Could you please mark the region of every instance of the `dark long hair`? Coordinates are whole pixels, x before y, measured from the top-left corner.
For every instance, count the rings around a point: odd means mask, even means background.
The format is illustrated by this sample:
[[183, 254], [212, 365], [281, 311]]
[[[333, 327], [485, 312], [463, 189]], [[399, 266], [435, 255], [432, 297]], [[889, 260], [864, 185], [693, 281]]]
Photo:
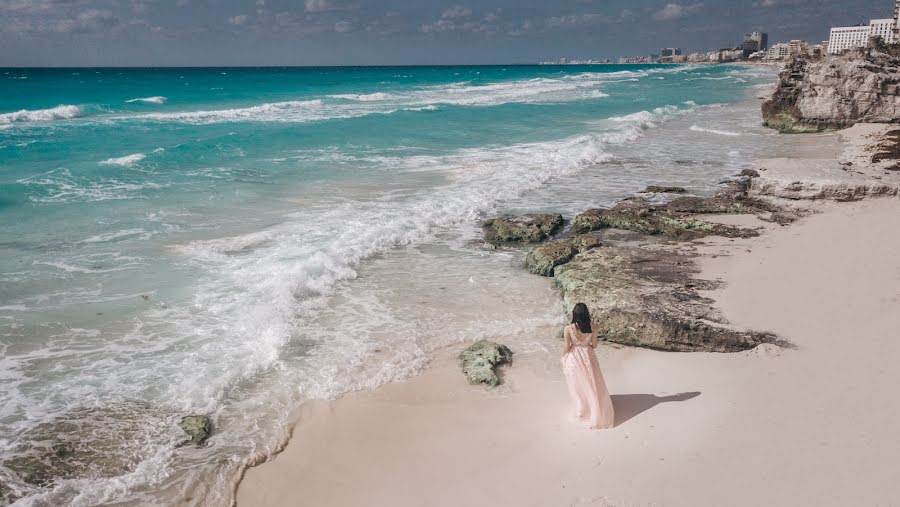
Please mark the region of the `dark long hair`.
[[583, 303], [577, 303], [573, 309], [572, 314], [572, 321], [581, 333], [587, 334], [592, 332], [590, 313], [587, 306]]

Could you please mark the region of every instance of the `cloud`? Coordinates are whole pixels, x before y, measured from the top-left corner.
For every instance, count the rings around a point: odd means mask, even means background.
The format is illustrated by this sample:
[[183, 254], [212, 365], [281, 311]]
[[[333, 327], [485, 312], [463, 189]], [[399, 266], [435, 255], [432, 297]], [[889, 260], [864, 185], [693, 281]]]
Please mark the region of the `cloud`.
[[75, 0], [0, 0], [0, 10], [18, 13], [36, 13], [55, 9], [73, 4]]
[[661, 9], [653, 14], [654, 19], [664, 21], [677, 19], [687, 15], [703, 7], [703, 3], [699, 3], [688, 5], [684, 5], [673, 3], [669, 3]]
[[115, 27], [120, 23], [119, 19], [110, 11], [106, 9], [89, 9], [79, 13], [75, 18], [69, 18], [58, 20], [52, 30], [61, 33], [66, 33], [77, 32], [82, 33], [104, 31]]
[[456, 29], [456, 24], [450, 20], [444, 19], [440, 19], [435, 22], [421, 25], [419, 30], [424, 33], [430, 33], [451, 31]]
[[399, 12], [393, 11], [389, 11], [382, 16], [368, 23], [365, 27], [366, 31], [383, 35], [397, 33], [403, 31], [407, 26], [404, 16]]
[[454, 19], [471, 17], [473, 12], [471, 8], [456, 5], [444, 11], [441, 16], [442, 19]]
[[132, 12], [136, 15], [140, 15], [146, 13], [148, 9], [147, 3], [137, 0], [132, 0], [131, 5], [132, 3]]
[[505, 29], [505, 34], [512, 37], [521, 36], [530, 33], [534, 28], [534, 23], [530, 20], [526, 19], [517, 24], [512, 24], [508, 25]]
[[776, 0], [761, 0], [753, 3], [754, 8], [755, 7], [769, 7], [777, 5], [778, 1]]
[[305, 0], [305, 12], [324, 12], [330, 10], [332, 10], [331, 6], [331, 2], [328, 0]]
[[356, 28], [353, 22], [343, 20], [335, 23], [334, 26], [334, 31], [340, 33], [345, 33], [353, 31]]
[[244, 25], [249, 19], [247, 15], [236, 15], [228, 18], [228, 23], [237, 26]]
[[501, 9], [486, 13], [482, 20], [473, 19], [473, 11], [470, 7], [455, 5], [443, 11], [438, 19], [431, 23], [425, 23], [420, 26], [419, 31], [425, 33], [450, 32], [495, 33], [500, 30], [496, 23], [500, 17]]
[[544, 21], [546, 27], [551, 29], [593, 25], [598, 24], [611, 23], [613, 19], [601, 14], [585, 13], [587, 14], [548, 17]]

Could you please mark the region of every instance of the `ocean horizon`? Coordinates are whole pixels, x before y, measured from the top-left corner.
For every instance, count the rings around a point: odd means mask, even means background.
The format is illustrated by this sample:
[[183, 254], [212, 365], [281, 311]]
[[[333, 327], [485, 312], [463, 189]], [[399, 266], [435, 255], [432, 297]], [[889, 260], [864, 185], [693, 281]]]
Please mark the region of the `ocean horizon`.
[[[556, 291], [517, 274], [525, 256], [519, 249], [488, 249], [481, 239], [480, 220], [500, 213], [559, 211], [568, 219], [587, 208], [611, 205], [651, 184], [679, 185], [700, 196], [714, 193], [717, 184], [770, 152], [777, 135], [761, 126], [756, 96], [773, 86], [775, 71], [756, 66], [621, 64], [561, 65], [500, 64], [452, 66], [0, 68], [0, 479], [0, 505], [166, 505], [188, 493], [196, 504], [229, 504], [240, 471], [272, 455], [286, 439], [299, 405], [406, 378], [423, 370], [435, 350], [453, 344], [561, 323], [564, 315]], [[210, 416], [215, 432], [204, 447], [178, 446], [185, 438], [177, 422], [188, 413]]]

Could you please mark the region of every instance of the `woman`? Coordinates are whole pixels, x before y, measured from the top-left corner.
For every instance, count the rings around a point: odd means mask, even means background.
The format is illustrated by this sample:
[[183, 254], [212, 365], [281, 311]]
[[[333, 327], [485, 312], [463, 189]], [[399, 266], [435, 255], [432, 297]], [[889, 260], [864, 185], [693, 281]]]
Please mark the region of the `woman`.
[[585, 304], [579, 302], [574, 308], [572, 314], [572, 323], [564, 328], [564, 346], [562, 358], [563, 369], [571, 396], [575, 405], [576, 418], [589, 421], [591, 429], [602, 429], [611, 428], [614, 423], [614, 408], [598, 364], [594, 349], [597, 345], [597, 333], [592, 330], [589, 310]]

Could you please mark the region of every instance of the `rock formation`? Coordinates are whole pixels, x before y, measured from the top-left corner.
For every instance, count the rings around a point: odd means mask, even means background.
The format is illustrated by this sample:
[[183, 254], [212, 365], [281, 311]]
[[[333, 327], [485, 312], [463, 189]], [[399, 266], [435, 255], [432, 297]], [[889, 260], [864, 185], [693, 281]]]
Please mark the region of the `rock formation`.
[[520, 216], [505, 216], [488, 219], [482, 223], [482, 227], [485, 241], [495, 245], [506, 243], [536, 243], [547, 238], [562, 225], [563, 221], [561, 214], [527, 214]]
[[507, 347], [487, 340], [481, 340], [471, 345], [462, 351], [459, 356], [462, 370], [468, 381], [473, 384], [483, 383], [492, 386], [499, 386], [500, 380], [494, 370], [497, 365], [511, 364], [513, 352]]
[[[177, 441], [179, 431], [175, 426], [176, 416], [171, 410], [139, 403], [118, 403], [103, 407], [76, 408], [59, 415], [53, 420], [41, 423], [29, 428], [17, 436], [12, 449], [12, 457], [0, 463], [0, 484], [7, 480], [17, 488], [0, 488], [0, 504], [15, 501], [17, 495], [13, 490], [47, 486], [58, 480], [92, 479], [118, 476], [132, 471], [138, 462], [135, 457], [146, 451], [146, 446], [153, 442]], [[4, 477], [6, 471], [13, 473], [12, 477]]]
[[885, 123], [900, 121], [900, 59], [881, 53], [869, 50], [858, 50], [817, 60], [797, 59], [788, 64], [781, 72], [776, 90], [771, 98], [762, 104], [762, 112], [765, 125], [783, 132], [810, 132], [849, 127], [858, 122]]
[[576, 253], [586, 251], [601, 245], [600, 238], [592, 234], [580, 234], [573, 237], [548, 242], [535, 247], [526, 255], [526, 267], [531, 273], [543, 276], [552, 276], [554, 267], [569, 261]]
[[179, 424], [181, 428], [190, 438], [190, 443], [197, 445], [202, 445], [211, 434], [211, 423], [209, 417], [201, 415], [190, 415], [182, 418]]
[[578, 302], [584, 302], [591, 311], [592, 321], [600, 339], [625, 345], [672, 351], [732, 352], [751, 349], [762, 343], [786, 344], [770, 333], [737, 330], [728, 326], [712, 305], [712, 301], [701, 296], [697, 291], [714, 288], [714, 283], [693, 278], [698, 270], [692, 260], [670, 244], [657, 243], [628, 246], [604, 246], [579, 254], [569, 262], [555, 268], [555, 281], [562, 290], [567, 313]]
[[646, 187], [643, 193], [686, 193], [687, 191], [685, 188], [676, 186], [665, 186], [651, 185]]
[[[715, 308], [713, 302], [698, 292], [714, 288], [715, 283], [694, 278], [699, 271], [690, 255], [686, 253], [691, 247], [682, 242], [712, 235], [747, 238], [758, 236], [758, 231], [714, 222], [702, 217], [717, 214], [754, 214], [762, 220], [785, 224], [801, 216], [802, 211], [784, 207], [750, 195], [749, 189], [761, 175], [756, 170], [747, 170], [723, 182], [720, 190], [710, 197], [678, 196], [662, 204], [639, 197], [624, 199], [611, 208], [591, 209], [578, 214], [561, 238], [534, 246], [526, 256], [526, 268], [533, 274], [553, 277], [562, 294], [567, 313], [580, 301], [590, 308], [594, 325], [602, 340], [619, 344], [671, 351], [733, 352], [752, 349], [762, 344], [790, 345], [771, 333], [737, 329], [730, 326]], [[527, 215], [523, 217], [502, 217], [484, 222], [485, 238], [489, 241], [538, 241], [556, 229], [563, 220], [559, 215]], [[482, 340], [460, 353], [463, 370], [470, 382], [495, 385], [500, 382], [493, 371], [494, 366], [507, 361], [511, 354], [504, 346]], [[647, 192], [681, 193], [680, 187], [648, 187]]]
[[622, 229], [649, 235], [662, 235], [679, 239], [692, 239], [708, 235], [716, 235], [728, 237], [750, 237], [758, 235], [757, 231], [726, 225], [713, 223], [691, 216], [691, 213], [708, 213], [715, 209], [726, 213], [725, 209], [738, 208], [742, 206], [735, 201], [722, 198], [694, 198], [684, 197], [675, 200], [676, 205], [670, 209], [668, 204], [655, 205], [639, 198], [622, 201], [613, 207], [606, 209], [590, 209], [576, 216], [572, 224], [573, 231], [581, 233], [608, 228]]
[[537, 246], [528, 253], [526, 259], [526, 267], [531, 273], [543, 276], [552, 276], [554, 267], [568, 261], [575, 255], [577, 251], [570, 239], [563, 239], [548, 242]]

